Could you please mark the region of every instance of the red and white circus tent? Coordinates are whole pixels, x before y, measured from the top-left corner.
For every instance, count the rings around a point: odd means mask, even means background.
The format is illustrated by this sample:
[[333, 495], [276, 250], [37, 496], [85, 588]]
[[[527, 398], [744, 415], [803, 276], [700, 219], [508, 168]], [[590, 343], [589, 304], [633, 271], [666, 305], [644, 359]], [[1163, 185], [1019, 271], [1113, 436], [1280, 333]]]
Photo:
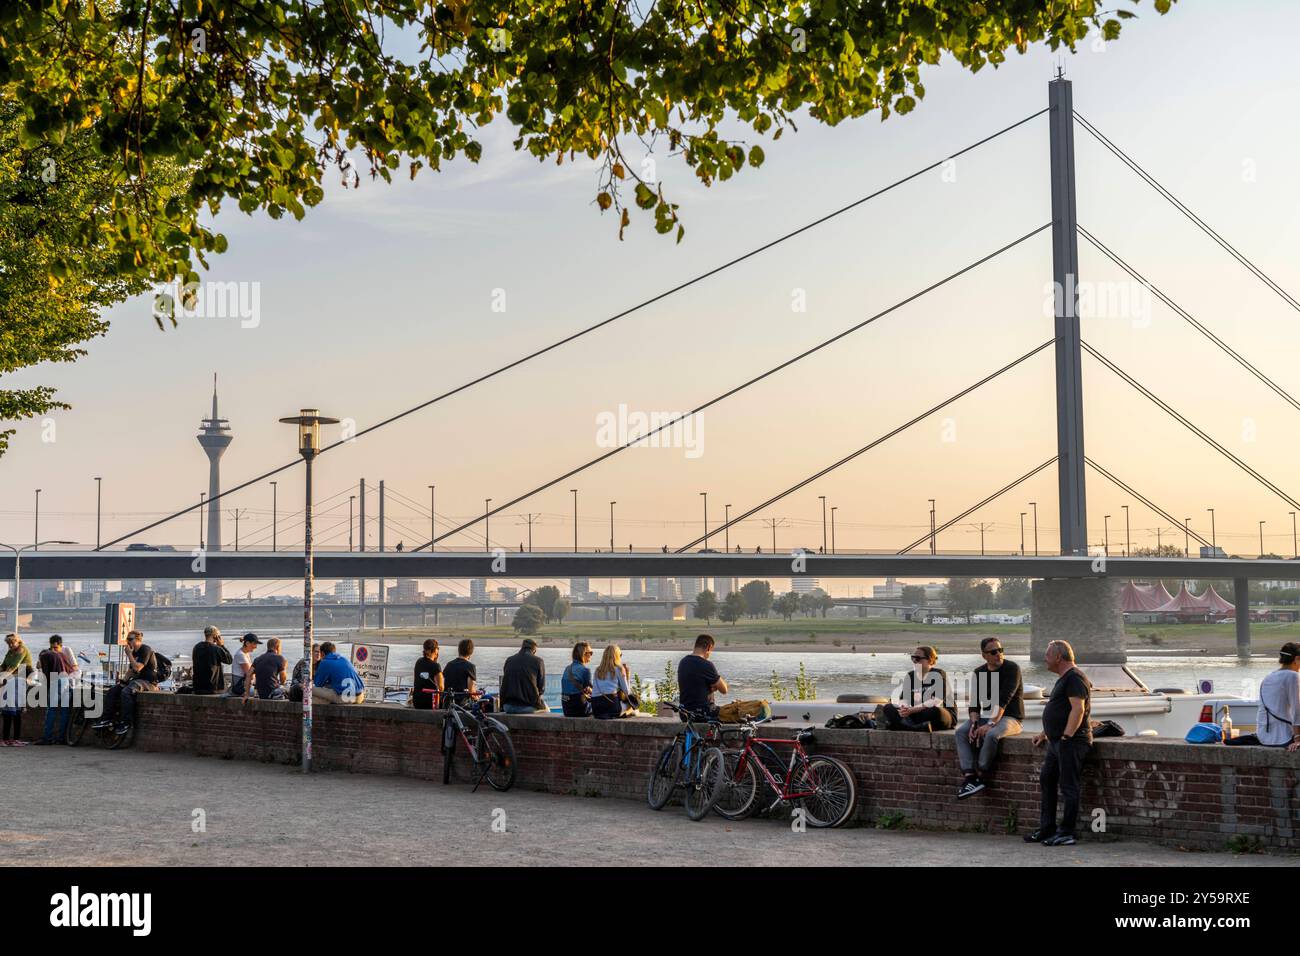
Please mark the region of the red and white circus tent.
[[1153, 586], [1138, 584], [1132, 581], [1127, 581], [1122, 590], [1122, 609], [1124, 613], [1143, 612], [1153, 612], [1166, 601], [1157, 595]]

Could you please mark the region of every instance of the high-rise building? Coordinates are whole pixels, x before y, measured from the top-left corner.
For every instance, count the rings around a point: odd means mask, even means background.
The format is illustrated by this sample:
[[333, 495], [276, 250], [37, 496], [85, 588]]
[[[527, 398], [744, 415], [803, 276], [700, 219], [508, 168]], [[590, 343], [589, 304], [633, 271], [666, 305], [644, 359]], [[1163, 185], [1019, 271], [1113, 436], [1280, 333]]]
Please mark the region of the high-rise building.
[[390, 603], [397, 603], [408, 604], [419, 603], [418, 579], [405, 578], [407, 579], [397, 579], [396, 583], [388, 589], [388, 599]]
[[733, 577], [716, 577], [714, 580], [714, 591], [715, 595], [719, 601], [723, 601], [731, 593], [737, 590], [737, 579]]
[[[220, 460], [233, 438], [228, 421], [219, 417], [215, 372], [211, 417], [200, 422], [202, 430], [196, 438], [209, 458], [209, 480], [208, 501], [213, 503], [208, 505], [207, 536], [205, 546], [208, 551], [221, 551], [221, 507], [217, 500], [220, 495]], [[206, 582], [206, 596], [210, 604], [220, 604], [222, 599], [222, 581], [210, 577]]]
[[792, 577], [791, 590], [798, 594], [810, 593], [819, 588], [819, 579], [804, 575]]
[[629, 598], [633, 600], [641, 599], [643, 596], [646, 582], [644, 578], [637, 577], [629, 578]]
[[335, 600], [340, 603], [351, 604], [358, 604], [359, 594], [358, 584], [356, 579], [343, 579], [335, 582], [333, 592]]
[[474, 602], [486, 602], [487, 598], [487, 585], [485, 579], [471, 579], [469, 583], [470, 589], [470, 600]]
[[686, 601], [694, 601], [702, 589], [702, 579], [698, 577], [684, 577], [678, 579], [677, 583], [680, 594], [680, 599]]
[[574, 577], [570, 579], [570, 598], [573, 600], [587, 600], [591, 594], [589, 578], [583, 577]]

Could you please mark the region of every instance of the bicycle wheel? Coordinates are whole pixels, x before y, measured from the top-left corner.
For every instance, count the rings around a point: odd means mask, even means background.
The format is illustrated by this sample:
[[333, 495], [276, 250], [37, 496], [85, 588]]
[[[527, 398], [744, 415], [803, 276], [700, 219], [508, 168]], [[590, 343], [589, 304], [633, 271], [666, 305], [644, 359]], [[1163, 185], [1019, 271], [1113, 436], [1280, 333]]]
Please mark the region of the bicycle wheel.
[[509, 735], [492, 726], [485, 726], [482, 732], [482, 747], [480, 751], [480, 762], [486, 761], [485, 777], [494, 790], [506, 791], [514, 784], [516, 772], [516, 759], [512, 741]]
[[675, 740], [661, 751], [652, 769], [647, 788], [647, 800], [651, 809], [660, 810], [668, 803], [677, 784], [678, 776], [682, 765], [680, 740]]
[[107, 742], [109, 749], [127, 749], [133, 744], [136, 733], [136, 725], [133, 720], [124, 733], [117, 733], [116, 729], [110, 729], [108, 732], [110, 736]]
[[743, 751], [731, 750], [724, 750], [724, 775], [719, 795], [713, 808], [716, 813], [729, 820], [740, 820], [752, 813], [756, 806], [758, 787], [758, 775], [752, 760], [745, 759], [742, 764]]
[[90, 727], [93, 722], [88, 716], [85, 707], [75, 707], [71, 712], [66, 729], [66, 742], [72, 746], [78, 746], [89, 742]]
[[687, 781], [684, 802], [688, 818], [697, 822], [707, 815], [716, 803], [721, 792], [725, 773], [725, 759], [721, 750], [716, 747], [707, 747], [699, 755], [695, 771]]
[[805, 812], [806, 823], [815, 827], [838, 827], [848, 820], [856, 806], [856, 783], [851, 770], [841, 760], [820, 754], [809, 757], [806, 763], [796, 774], [793, 784], [797, 789], [814, 791], [814, 795], [795, 801]]

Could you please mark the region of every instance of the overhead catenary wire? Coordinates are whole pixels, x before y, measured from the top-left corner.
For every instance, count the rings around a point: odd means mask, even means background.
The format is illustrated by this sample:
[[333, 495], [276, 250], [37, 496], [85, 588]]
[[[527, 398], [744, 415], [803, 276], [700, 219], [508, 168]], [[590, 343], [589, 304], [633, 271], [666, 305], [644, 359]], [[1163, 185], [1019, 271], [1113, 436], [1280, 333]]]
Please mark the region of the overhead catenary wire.
[[1206, 443], [1292, 507], [1300, 511], [1300, 502], [1287, 493], [1184, 416], [1127, 372], [1086, 342], [1081, 342], [1082, 348], [1145, 397], [1164, 411]]
[[1073, 116], [1086, 131], [1141, 178], [1195, 225], [1295, 310], [1300, 311], [1300, 302], [1183, 203], [1127, 154], [1076, 111]]
[[1168, 512], [1157, 505], [1151, 500], [1123, 481], [1089, 457], [1085, 456], [1085, 463], [1118, 487], [1145, 505], [1151, 510], [1170, 522], [1177, 528], [1184, 531], [1207, 547], [1212, 544], [1195, 531], [1191, 530], [1190, 525], [1177, 520]]
[[709, 532], [676, 549], [676, 553], [682, 553], [697, 545], [709, 536], [714, 536], [765, 509], [785, 497], [832, 472], [904, 431], [1004, 374], [1055, 343], [1056, 339], [1052, 338], [1025, 353], [993, 372], [955, 393], [839, 460], [796, 483]]
[[1105, 245], [1083, 226], [1078, 226], [1078, 231], [1085, 239], [1154, 295], [1173, 311], [1276, 394], [1300, 412], [1300, 402], [1289, 392], [1273, 380], [1249, 360], [1235, 350], [1148, 280], [1128, 263]]
[[[1044, 108], [1004, 127], [956, 151], [826, 214], [608, 317], [409, 408], [323, 447], [318, 454], [324, 454], [365, 435], [463, 392], [633, 314], [744, 262], [873, 200], [905, 184], [1030, 122], [1049, 111]], [[273, 477], [301, 463], [300, 457], [295, 459], [222, 492], [209, 501], [215, 501]], [[187, 514], [201, 506], [196, 503], [99, 546], [94, 550], [101, 550]]]
[[1049, 222], [1022, 235], [939, 280], [838, 333], [680, 415], [522, 494], [470, 521], [464, 523], [414, 549], [418, 551], [458, 533], [592, 467], [682, 421], [707, 409], [851, 335], [880, 319], [971, 271], [1051, 227]]
[[996, 499], [1042, 471], [1058, 460], [1058, 456], [1053, 456], [962, 512], [943, 524], [936, 527], [933, 532], [929, 532], [899, 551], [900, 555], [905, 554], [933, 537], [957, 524]]

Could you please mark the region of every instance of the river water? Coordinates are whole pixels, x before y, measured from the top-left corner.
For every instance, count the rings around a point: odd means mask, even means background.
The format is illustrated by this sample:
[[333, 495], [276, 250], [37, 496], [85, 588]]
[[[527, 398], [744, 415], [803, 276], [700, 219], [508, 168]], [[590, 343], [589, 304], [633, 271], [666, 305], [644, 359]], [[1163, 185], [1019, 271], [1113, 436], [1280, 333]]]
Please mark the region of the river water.
[[[770, 697], [770, 679], [774, 670], [783, 685], [792, 687], [801, 662], [816, 685], [817, 697], [831, 699], [845, 693], [888, 694], [896, 675], [912, 667], [907, 653], [801, 653], [716, 649], [711, 658], [731, 687], [733, 698]], [[1259, 680], [1278, 666], [1274, 657], [1256, 657], [1245, 663], [1235, 657], [1181, 656], [1129, 656], [1129, 667], [1151, 688], [1177, 687], [1192, 690], [1201, 679], [1212, 679], [1218, 692], [1251, 696]], [[649, 683], [663, 676], [667, 663], [674, 668], [684, 652], [626, 648], [622, 654], [633, 673]], [[189, 653], [201, 636], [191, 631], [149, 631], [146, 639], [152, 647], [170, 657]], [[473, 657], [483, 686], [495, 687], [503, 661], [517, 650], [513, 647], [479, 647]], [[420, 651], [419, 645], [391, 645], [387, 683], [408, 682]], [[103, 649], [101, 631], [86, 633], [62, 633], [66, 644], [93, 659]], [[1050, 686], [1055, 678], [1039, 662], [1013, 655], [1024, 671], [1025, 683]], [[539, 652], [553, 681], [572, 659], [568, 648], [542, 648]], [[978, 654], [961, 655], [947, 654], [938, 663], [950, 674], [971, 671], [983, 662]], [[291, 668], [300, 655], [301, 634], [265, 632], [261, 637], [280, 636]], [[35, 656], [48, 642], [49, 633], [25, 632], [23, 636]], [[443, 646], [441, 660], [444, 665], [455, 656], [454, 646]], [[318, 630], [317, 639], [331, 639], [330, 631]], [[339, 642], [339, 651], [347, 655], [351, 644]], [[234, 648], [237, 638], [229, 635], [226, 646]]]

